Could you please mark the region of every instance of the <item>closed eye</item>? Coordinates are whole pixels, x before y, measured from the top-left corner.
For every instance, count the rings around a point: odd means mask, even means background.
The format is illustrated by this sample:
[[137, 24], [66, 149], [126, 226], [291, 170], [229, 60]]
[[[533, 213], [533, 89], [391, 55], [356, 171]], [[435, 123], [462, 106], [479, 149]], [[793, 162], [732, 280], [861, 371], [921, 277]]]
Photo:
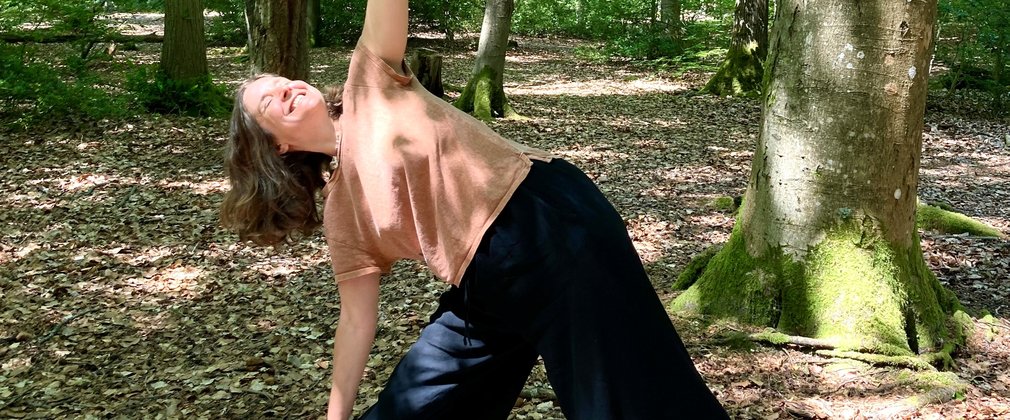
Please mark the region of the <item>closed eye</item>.
[[273, 98], [269, 96], [263, 99], [259, 110], [260, 114], [265, 114], [265, 113]]

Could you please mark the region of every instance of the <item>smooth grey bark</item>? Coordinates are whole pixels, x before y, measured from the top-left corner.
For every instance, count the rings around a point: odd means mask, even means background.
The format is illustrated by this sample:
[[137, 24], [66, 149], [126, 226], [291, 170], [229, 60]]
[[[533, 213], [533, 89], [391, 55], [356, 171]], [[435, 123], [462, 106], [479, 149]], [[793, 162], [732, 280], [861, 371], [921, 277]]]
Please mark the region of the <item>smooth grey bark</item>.
[[959, 308], [956, 298], [941, 286], [923, 260], [915, 224], [915, 215], [923, 120], [937, 0], [914, 1], [781, 0], [773, 30], [762, 123], [747, 190], [734, 232], [722, 250], [712, 257], [699, 279], [674, 301], [673, 308], [733, 317], [743, 321], [776, 327], [786, 333], [826, 339], [843, 348], [892, 354], [941, 351], [949, 355], [957, 336], [946, 329], [945, 318]]
[[840, 0], [805, 1], [783, 0], [774, 39], [776, 50], [767, 62], [770, 77], [759, 144], [755, 157], [748, 197], [744, 202], [743, 215], [752, 227], [745, 232], [757, 255], [772, 247], [784, 247], [792, 253], [802, 253], [836, 217], [839, 208], [861, 210], [885, 224], [889, 243], [913, 246], [914, 216], [931, 40], [936, 17], [936, 0], [894, 3], [879, 0], [857, 4]]
[[267, 72], [277, 74], [291, 79], [308, 80], [309, 72], [309, 61], [308, 57], [309, 43], [308, 6], [307, 0], [246, 0], [246, 20], [248, 32], [250, 61], [252, 74]]
[[202, 0], [166, 0], [165, 5], [165, 35], [161, 52], [160, 65], [162, 70], [169, 79], [184, 82], [193, 82], [206, 77], [208, 73], [204, 28], [204, 21]]
[[476, 76], [483, 70], [485, 66], [489, 66], [496, 74], [492, 82], [496, 86], [502, 85], [505, 60], [514, 9], [514, 0], [487, 0], [484, 14], [476, 61], [471, 75]]

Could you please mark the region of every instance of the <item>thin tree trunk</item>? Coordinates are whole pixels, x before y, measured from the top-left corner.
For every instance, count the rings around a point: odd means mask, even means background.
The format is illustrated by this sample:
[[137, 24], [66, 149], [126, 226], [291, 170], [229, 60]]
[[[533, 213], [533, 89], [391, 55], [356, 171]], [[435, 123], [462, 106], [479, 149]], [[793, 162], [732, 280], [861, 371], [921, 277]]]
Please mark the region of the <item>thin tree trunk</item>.
[[325, 46], [323, 40], [324, 38], [321, 31], [322, 25], [321, 26], [322, 21], [321, 0], [307, 0], [308, 2], [307, 17], [308, 31], [310, 38], [310, 46], [319, 47]]
[[916, 197], [931, 41], [936, 20], [936, 0], [913, 2], [822, 0], [783, 0], [776, 21], [768, 67], [770, 83], [765, 98], [763, 121], [749, 184], [737, 224], [727, 244], [713, 257], [698, 280], [674, 302], [673, 307], [727, 316], [754, 323], [776, 327], [785, 333], [827, 340], [841, 348], [901, 355], [950, 349], [956, 341], [945, 327], [946, 315], [959, 308], [956, 298], [937, 281], [924, 262], [915, 225]]
[[280, 75], [292, 79], [308, 80], [309, 66], [308, 53], [309, 47], [308, 32], [309, 28], [307, 15], [308, 7], [307, 0], [246, 0], [246, 16], [249, 38], [249, 47], [251, 70], [253, 74], [266, 72]]
[[184, 82], [194, 82], [206, 77], [208, 73], [204, 29], [203, 5], [201, 0], [166, 0], [165, 5], [165, 40], [162, 47], [160, 65], [162, 70], [169, 79]]
[[503, 77], [506, 53], [514, 8], [514, 0], [487, 0], [477, 55], [471, 79], [455, 105], [464, 111], [471, 112], [480, 119], [489, 120], [494, 117], [506, 117], [514, 114], [506, 99], [503, 88]]
[[768, 42], [768, 0], [737, 0], [734, 16], [734, 23], [730, 47], [725, 61], [703, 90], [717, 95], [753, 95], [760, 94], [763, 77], [763, 63], [767, 54]]
[[681, 25], [681, 0], [660, 0], [660, 20], [662, 23], [666, 33], [676, 38], [679, 36]]

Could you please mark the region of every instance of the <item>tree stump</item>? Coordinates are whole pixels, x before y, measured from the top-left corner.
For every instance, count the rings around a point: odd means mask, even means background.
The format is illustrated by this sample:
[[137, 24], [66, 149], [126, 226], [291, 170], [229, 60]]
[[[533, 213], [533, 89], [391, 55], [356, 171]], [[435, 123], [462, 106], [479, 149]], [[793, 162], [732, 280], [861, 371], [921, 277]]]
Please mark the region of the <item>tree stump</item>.
[[430, 92], [436, 96], [441, 97], [445, 94], [441, 78], [442, 64], [442, 56], [433, 50], [422, 48], [415, 51], [410, 60], [410, 68], [421, 84]]

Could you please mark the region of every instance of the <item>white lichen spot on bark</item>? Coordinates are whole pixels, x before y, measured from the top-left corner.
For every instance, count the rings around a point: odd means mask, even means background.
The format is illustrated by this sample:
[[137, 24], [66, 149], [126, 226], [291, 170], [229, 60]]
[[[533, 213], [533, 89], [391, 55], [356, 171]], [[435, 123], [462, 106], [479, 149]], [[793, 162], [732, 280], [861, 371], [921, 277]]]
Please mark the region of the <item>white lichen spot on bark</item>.
[[866, 56], [865, 55], [863, 51], [859, 51], [858, 53], [857, 51], [857, 57], [858, 59], [862, 59]]
[[850, 62], [846, 64], [846, 69], [853, 69], [854, 65]]
[[894, 197], [897, 201], [898, 200], [901, 198], [902, 193], [900, 189], [896, 189], [894, 193]]
[[909, 79], [914, 79], [917, 73], [917, 71], [915, 67], [913, 66], [908, 69], [908, 75]]

